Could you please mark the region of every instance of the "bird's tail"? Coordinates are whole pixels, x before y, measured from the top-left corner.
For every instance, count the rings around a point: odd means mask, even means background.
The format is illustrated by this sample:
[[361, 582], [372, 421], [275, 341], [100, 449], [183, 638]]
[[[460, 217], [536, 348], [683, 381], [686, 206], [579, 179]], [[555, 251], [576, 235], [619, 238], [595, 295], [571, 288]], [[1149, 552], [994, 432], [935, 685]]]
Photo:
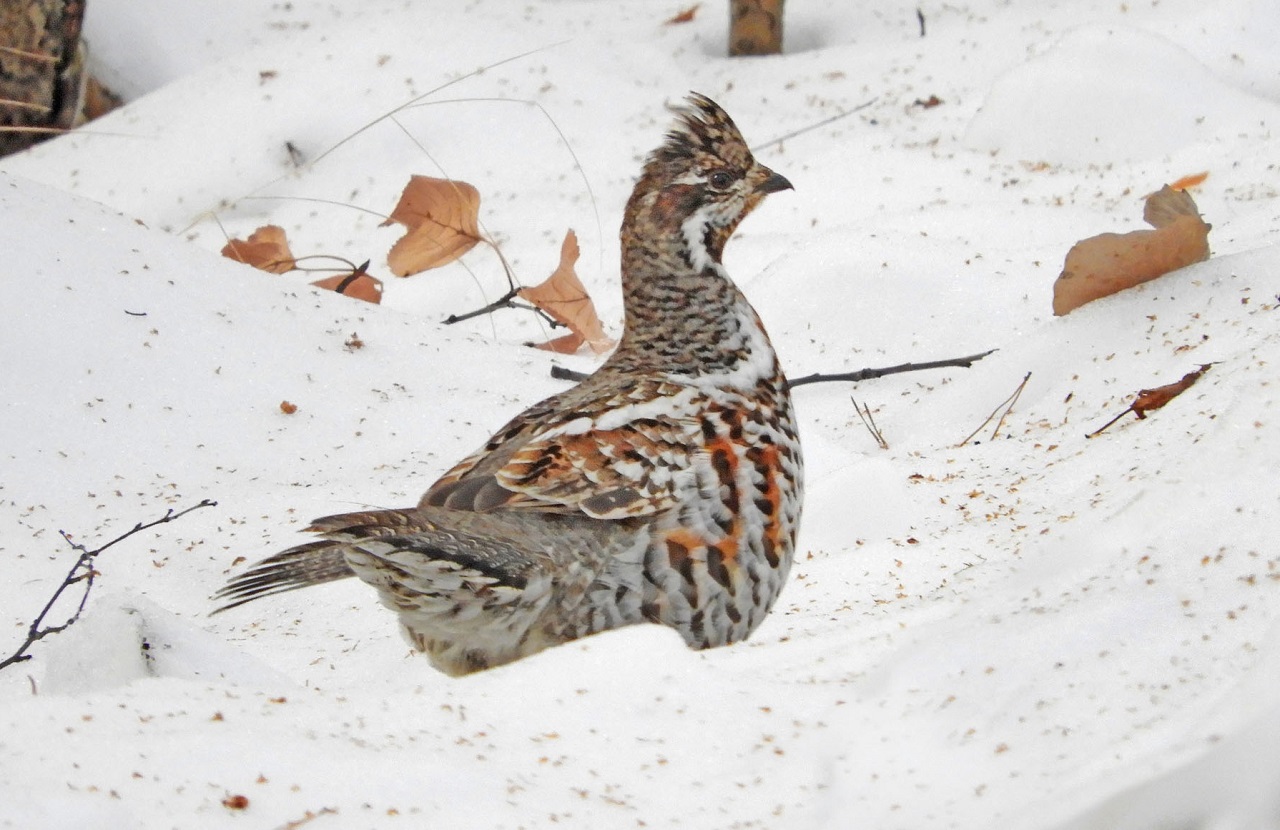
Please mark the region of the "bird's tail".
[[329, 538], [296, 546], [258, 562], [245, 572], [231, 579], [214, 597], [225, 602], [212, 613], [216, 614], [266, 596], [356, 576], [344, 554], [344, 550], [352, 541], [396, 535], [412, 523], [412, 518], [404, 511], [386, 510], [334, 515], [315, 520], [306, 531], [324, 534]]

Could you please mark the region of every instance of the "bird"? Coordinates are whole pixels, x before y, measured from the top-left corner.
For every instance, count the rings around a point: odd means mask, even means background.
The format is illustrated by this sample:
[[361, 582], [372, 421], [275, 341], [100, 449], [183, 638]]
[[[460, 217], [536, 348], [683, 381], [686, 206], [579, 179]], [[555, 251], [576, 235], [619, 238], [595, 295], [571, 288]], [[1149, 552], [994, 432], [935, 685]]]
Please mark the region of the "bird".
[[793, 188], [789, 180], [756, 160], [730, 116], [714, 100], [695, 92], [674, 108], [674, 125], [647, 158], [626, 206], [620, 231], [624, 328], [615, 351], [585, 380], [526, 409], [440, 478], [412, 508], [370, 510], [318, 518], [306, 529], [320, 538], [283, 551], [234, 576], [215, 596], [225, 611], [261, 597], [354, 576], [373, 587], [384, 605], [397, 613], [405, 638], [440, 671], [456, 676], [500, 666], [581, 637], [633, 624], [654, 623], [672, 627], [695, 650], [742, 642], [759, 626], [779, 596], [793, 560], [803, 501], [803, 460], [789, 386], [762, 320], [722, 265], [724, 247], [743, 219], [770, 194]]

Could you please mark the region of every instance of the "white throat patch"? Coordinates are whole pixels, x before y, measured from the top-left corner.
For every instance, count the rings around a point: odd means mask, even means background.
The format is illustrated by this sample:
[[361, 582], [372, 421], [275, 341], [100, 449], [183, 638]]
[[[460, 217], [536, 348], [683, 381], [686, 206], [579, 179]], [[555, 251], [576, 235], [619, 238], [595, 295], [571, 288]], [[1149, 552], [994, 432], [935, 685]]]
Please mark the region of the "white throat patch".
[[681, 225], [681, 230], [689, 255], [690, 263], [695, 271], [700, 272], [709, 269], [721, 276], [729, 278], [722, 265], [712, 259], [705, 242], [705, 230], [710, 223], [713, 212], [712, 206], [704, 206], [688, 217]]

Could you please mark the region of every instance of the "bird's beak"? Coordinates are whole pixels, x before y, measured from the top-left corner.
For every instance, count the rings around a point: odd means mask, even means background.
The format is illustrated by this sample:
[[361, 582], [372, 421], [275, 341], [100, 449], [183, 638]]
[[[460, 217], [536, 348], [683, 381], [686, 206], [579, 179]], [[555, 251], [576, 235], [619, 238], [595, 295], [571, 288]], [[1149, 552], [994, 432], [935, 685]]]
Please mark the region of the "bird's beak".
[[790, 181], [785, 177], [766, 168], [762, 168], [763, 172], [768, 176], [759, 184], [755, 188], [756, 192], [763, 194], [767, 194], [789, 189], [794, 189]]

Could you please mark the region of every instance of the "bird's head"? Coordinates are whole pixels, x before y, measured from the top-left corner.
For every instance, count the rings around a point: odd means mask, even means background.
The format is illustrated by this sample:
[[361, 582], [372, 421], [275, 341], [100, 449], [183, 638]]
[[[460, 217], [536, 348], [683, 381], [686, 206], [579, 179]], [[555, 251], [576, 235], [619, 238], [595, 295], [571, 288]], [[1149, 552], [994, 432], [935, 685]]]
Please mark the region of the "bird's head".
[[680, 256], [698, 272], [721, 262], [724, 246], [739, 224], [768, 194], [793, 187], [787, 179], [756, 161], [733, 121], [717, 103], [702, 94], [692, 93], [677, 111], [677, 121], [662, 144], [650, 154], [627, 207], [626, 220], [623, 225], [624, 246], [627, 235], [654, 240], [667, 240], [681, 248]]

